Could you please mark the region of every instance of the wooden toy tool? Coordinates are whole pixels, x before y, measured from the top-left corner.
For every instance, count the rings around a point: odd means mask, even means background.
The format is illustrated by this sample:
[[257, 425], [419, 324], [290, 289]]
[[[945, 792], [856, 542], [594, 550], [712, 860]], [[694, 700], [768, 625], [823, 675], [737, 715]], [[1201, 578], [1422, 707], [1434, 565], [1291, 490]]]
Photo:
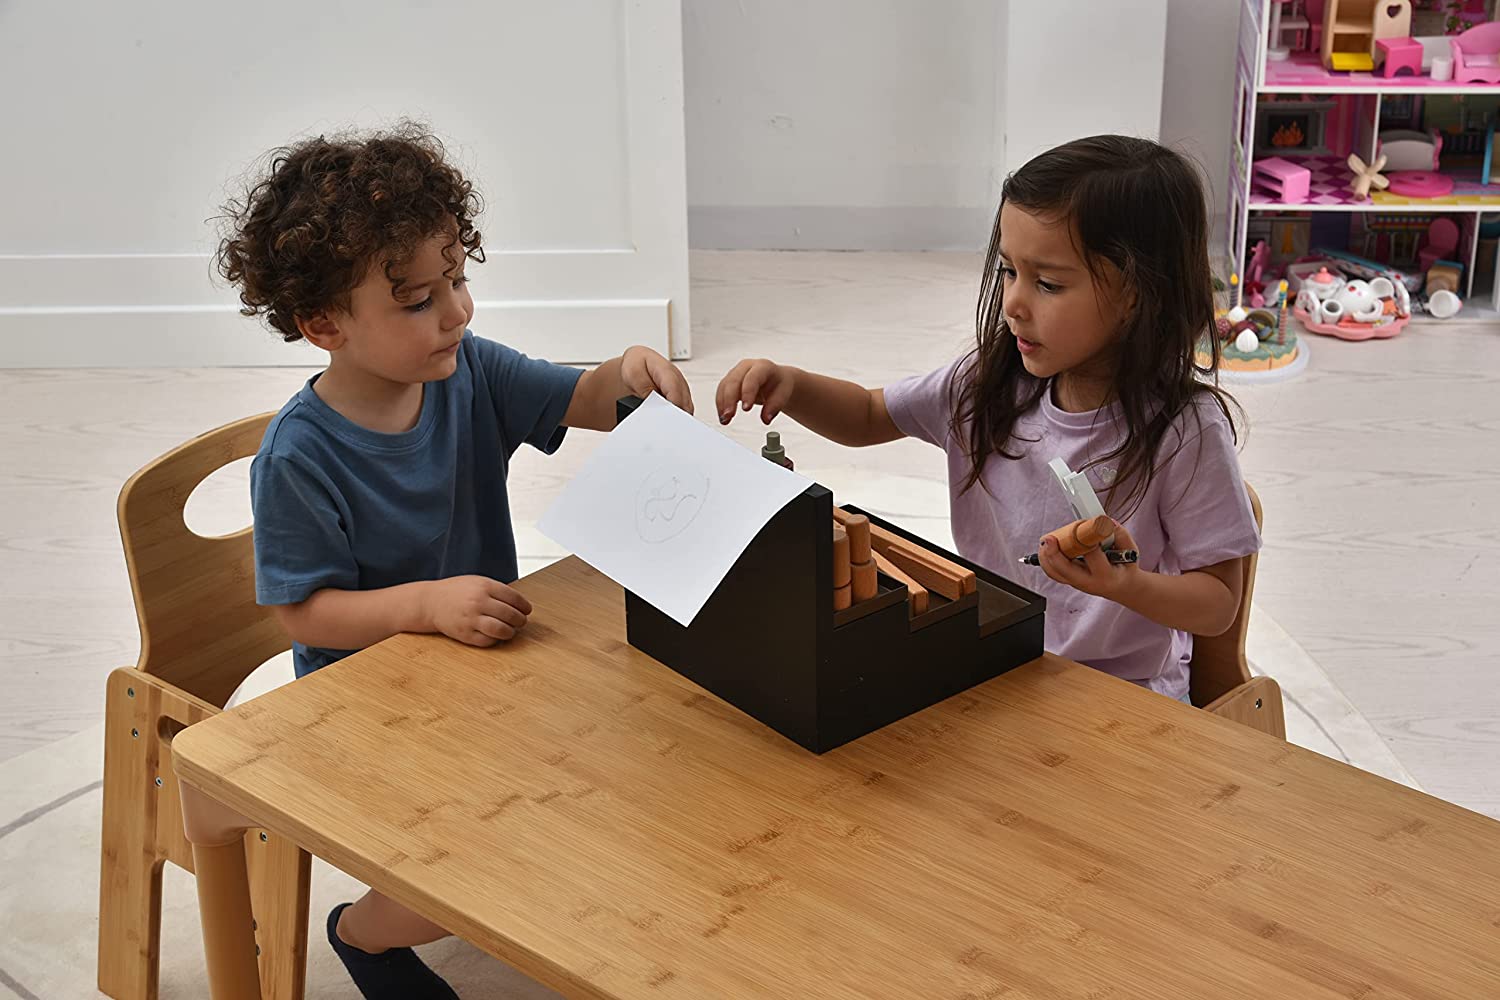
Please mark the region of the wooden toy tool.
[[921, 546], [869, 522], [863, 515], [855, 515], [834, 507], [834, 517], [847, 528], [851, 520], [858, 519], [868, 524], [872, 549], [904, 571], [929, 591], [934, 591], [951, 600], [957, 600], [966, 594], [977, 592], [977, 578], [973, 571], [964, 569]]

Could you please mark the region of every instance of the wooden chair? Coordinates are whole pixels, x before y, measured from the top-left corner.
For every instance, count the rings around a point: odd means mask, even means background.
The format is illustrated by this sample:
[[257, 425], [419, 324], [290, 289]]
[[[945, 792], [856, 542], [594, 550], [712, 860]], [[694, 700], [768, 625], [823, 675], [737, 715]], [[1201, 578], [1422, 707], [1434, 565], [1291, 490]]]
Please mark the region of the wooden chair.
[[[193, 872], [193, 854], [184, 834], [170, 742], [181, 729], [219, 712], [244, 679], [265, 660], [290, 648], [290, 641], [271, 615], [255, 603], [252, 528], [210, 539], [193, 533], [183, 520], [187, 498], [207, 476], [228, 463], [255, 453], [272, 413], [236, 421], [190, 441], [151, 462], [128, 480], [119, 496], [118, 517], [141, 634], [141, 653], [136, 667], [115, 669], [107, 683], [98, 967], [98, 989], [116, 1000], [154, 1000], [158, 991], [162, 866], [167, 861]], [[291, 842], [256, 830], [246, 837], [261, 980], [272, 997], [297, 999], [304, 993], [311, 857]]]
[[[1231, 629], [1219, 636], [1194, 636], [1194, 649], [1190, 669], [1191, 700], [1194, 705], [1214, 714], [1236, 721], [1285, 740], [1285, 723], [1281, 690], [1273, 678], [1251, 676], [1245, 651], [1258, 557], [1252, 554], [1242, 559], [1243, 587], [1240, 607]], [[1262, 506], [1254, 490], [1246, 485], [1258, 528], [1263, 522]]]

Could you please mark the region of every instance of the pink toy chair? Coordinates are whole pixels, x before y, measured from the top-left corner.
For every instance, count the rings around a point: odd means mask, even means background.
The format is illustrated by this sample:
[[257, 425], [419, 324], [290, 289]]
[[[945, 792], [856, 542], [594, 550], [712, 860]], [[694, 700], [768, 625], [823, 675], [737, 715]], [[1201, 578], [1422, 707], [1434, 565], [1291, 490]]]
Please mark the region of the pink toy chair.
[[1500, 21], [1478, 25], [1450, 39], [1453, 56], [1453, 81], [1458, 82], [1469, 82], [1478, 81], [1494, 83], [1500, 82]]
[[1270, 259], [1269, 246], [1262, 240], [1257, 242], [1247, 263], [1244, 286], [1249, 304], [1251, 308], [1261, 308], [1265, 306], [1265, 271]]
[[1428, 229], [1426, 246], [1421, 249], [1418, 255], [1420, 268], [1424, 273], [1431, 268], [1436, 261], [1451, 259], [1457, 248], [1460, 235], [1459, 228], [1453, 220], [1445, 217], [1440, 217], [1433, 220]]

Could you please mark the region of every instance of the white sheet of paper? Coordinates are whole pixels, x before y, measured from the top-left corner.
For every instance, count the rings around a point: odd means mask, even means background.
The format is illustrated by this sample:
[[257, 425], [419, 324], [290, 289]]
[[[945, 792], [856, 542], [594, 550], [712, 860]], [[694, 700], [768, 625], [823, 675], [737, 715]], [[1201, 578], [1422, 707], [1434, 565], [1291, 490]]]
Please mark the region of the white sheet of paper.
[[653, 394], [611, 432], [547, 510], [537, 526], [541, 532], [684, 626], [689, 625], [746, 547], [767, 521], [813, 482], [768, 461]]

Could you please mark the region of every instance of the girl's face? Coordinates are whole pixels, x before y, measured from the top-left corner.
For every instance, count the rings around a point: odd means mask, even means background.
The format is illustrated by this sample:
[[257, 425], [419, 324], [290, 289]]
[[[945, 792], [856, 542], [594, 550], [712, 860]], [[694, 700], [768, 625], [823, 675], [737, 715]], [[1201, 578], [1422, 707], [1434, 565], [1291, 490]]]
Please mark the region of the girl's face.
[[1096, 281], [1078, 252], [1069, 222], [1048, 220], [1007, 202], [1001, 209], [999, 264], [1002, 271], [1002, 310], [1009, 330], [1016, 338], [1024, 368], [1038, 379], [1061, 375], [1069, 379], [1110, 383], [1127, 301], [1119, 271], [1105, 261], [1100, 281]]
[[349, 312], [336, 315], [343, 362], [391, 383], [410, 384], [445, 379], [455, 372], [457, 352], [464, 332], [473, 316], [474, 306], [463, 271], [467, 259], [460, 257], [457, 268], [445, 275], [450, 266], [442, 253], [453, 241], [448, 234], [440, 234], [420, 245], [399, 273], [404, 279], [399, 300], [393, 293], [393, 286], [377, 263], [351, 292]]

